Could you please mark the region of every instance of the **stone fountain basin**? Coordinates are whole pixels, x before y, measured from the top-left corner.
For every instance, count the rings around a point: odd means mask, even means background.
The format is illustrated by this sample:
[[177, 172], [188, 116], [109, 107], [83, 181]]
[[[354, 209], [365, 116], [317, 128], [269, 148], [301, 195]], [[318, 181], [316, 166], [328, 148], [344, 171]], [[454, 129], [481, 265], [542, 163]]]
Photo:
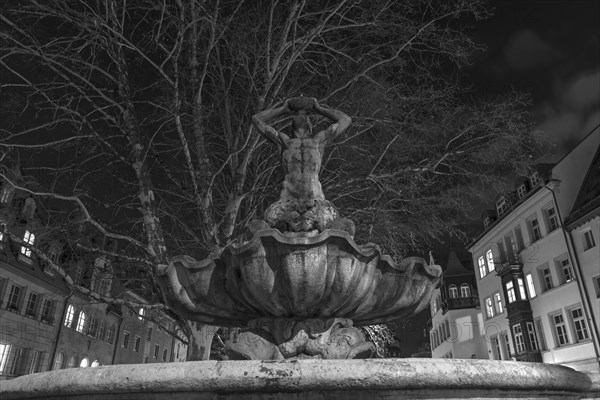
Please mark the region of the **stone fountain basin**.
[[427, 306], [433, 290], [440, 283], [442, 272], [441, 267], [427, 264], [422, 258], [412, 257], [397, 263], [382, 253], [379, 247], [373, 244], [357, 245], [347, 232], [330, 229], [318, 234], [284, 234], [274, 228], [257, 231], [250, 241], [228, 246], [200, 262], [188, 256], [174, 257], [170, 264], [159, 269], [157, 280], [165, 294], [167, 305], [184, 318], [218, 326], [244, 326], [249, 321], [260, 318], [283, 318], [298, 319], [338, 317], [352, 319], [355, 325], [367, 325], [386, 322], [415, 314]]
[[600, 397], [600, 376], [596, 373], [583, 374], [566, 367], [537, 363], [479, 360], [427, 359], [370, 359], [366, 360], [235, 361], [202, 361], [181, 363], [117, 365], [92, 368], [77, 368], [33, 374], [0, 383], [0, 396], [1, 400], [66, 399], [76, 400], [125, 399], [129, 400], [238, 399], [297, 399], [315, 400], [334, 399], [508, 399], [591, 399]]

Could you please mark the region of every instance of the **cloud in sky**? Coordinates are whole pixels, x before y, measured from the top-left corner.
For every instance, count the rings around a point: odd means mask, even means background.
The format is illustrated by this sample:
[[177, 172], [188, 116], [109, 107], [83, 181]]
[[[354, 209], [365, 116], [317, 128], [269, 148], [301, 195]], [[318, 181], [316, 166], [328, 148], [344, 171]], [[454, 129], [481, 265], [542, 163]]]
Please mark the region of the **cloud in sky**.
[[592, 109], [597, 109], [600, 102], [600, 70], [599, 70], [588, 73], [581, 74], [571, 81], [567, 89], [565, 96], [566, 105], [573, 109], [577, 110], [586, 111]]
[[550, 64], [559, 57], [559, 51], [550, 44], [542, 39], [536, 32], [528, 29], [523, 29], [514, 33], [510, 38], [508, 43], [504, 49], [504, 57], [507, 64], [512, 68], [519, 70], [530, 70], [546, 66]]

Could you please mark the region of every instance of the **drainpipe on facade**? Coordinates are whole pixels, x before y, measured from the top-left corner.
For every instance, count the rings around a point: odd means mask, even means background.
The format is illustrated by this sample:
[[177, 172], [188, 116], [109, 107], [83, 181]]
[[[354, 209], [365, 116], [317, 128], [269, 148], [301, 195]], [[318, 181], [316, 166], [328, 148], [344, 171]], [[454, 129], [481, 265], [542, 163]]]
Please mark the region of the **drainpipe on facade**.
[[562, 217], [560, 209], [558, 205], [555, 192], [545, 183], [543, 187], [549, 190], [552, 194], [554, 206], [556, 207], [557, 213], [561, 223], [561, 228], [567, 246], [567, 250], [570, 258], [573, 262], [574, 268], [576, 275], [576, 282], [585, 312], [588, 318], [586, 319], [593, 337], [592, 341], [595, 352], [596, 360], [600, 366], [600, 353], [598, 341], [599, 335], [597, 326], [589, 301], [588, 292], [583, 279], [583, 275], [580, 269], [580, 264], [573, 245], [571, 235], [567, 233], [563, 224], [564, 221]]
[[[71, 292], [65, 299], [63, 309], [60, 320], [58, 322], [59, 325], [57, 334], [56, 335], [53, 345], [52, 352], [50, 360], [50, 369], [48, 370], [52, 370], [56, 354], [58, 343], [63, 327], [63, 323], [66, 313], [68, 306], [68, 302], [71, 297], [72, 297], [73, 293]], [[63, 362], [65, 361], [64, 359]]]

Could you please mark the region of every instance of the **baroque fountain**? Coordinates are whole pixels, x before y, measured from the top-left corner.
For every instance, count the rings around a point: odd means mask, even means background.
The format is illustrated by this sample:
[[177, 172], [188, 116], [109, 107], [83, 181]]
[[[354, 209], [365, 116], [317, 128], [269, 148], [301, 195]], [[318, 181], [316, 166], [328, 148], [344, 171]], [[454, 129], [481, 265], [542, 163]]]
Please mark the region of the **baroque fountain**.
[[[281, 399], [411, 398], [595, 398], [600, 396], [600, 378], [555, 365], [487, 360], [376, 359], [374, 344], [366, 340], [359, 326], [383, 323], [411, 316], [427, 307], [433, 291], [442, 281], [442, 268], [415, 257], [395, 262], [375, 244], [355, 244], [353, 222], [340, 216], [335, 206], [325, 199], [318, 176], [325, 146], [350, 126], [352, 120], [342, 112], [321, 106], [314, 98], [300, 97], [286, 100], [282, 106], [261, 112], [253, 117], [254, 128], [281, 149], [285, 177], [279, 200], [267, 208], [263, 219], [249, 222], [244, 238], [199, 261], [187, 256], [176, 257], [158, 271], [158, 282], [171, 309], [185, 319], [218, 326], [243, 327], [237, 337], [226, 345], [227, 361], [203, 361], [163, 364], [120, 365], [46, 372], [21, 377], [0, 386], [1, 399], [239, 399]], [[313, 135], [309, 115], [312, 111], [333, 121], [330, 127]], [[293, 115], [290, 135], [273, 129], [267, 122], [284, 115]]]

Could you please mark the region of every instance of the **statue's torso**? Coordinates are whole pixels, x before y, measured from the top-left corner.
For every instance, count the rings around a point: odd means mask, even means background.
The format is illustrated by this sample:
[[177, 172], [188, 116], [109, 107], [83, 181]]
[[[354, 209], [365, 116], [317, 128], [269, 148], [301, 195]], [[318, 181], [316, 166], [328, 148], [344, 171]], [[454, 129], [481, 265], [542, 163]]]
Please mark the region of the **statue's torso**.
[[286, 141], [282, 156], [282, 164], [286, 174], [281, 195], [281, 200], [287, 200], [294, 199], [301, 200], [324, 199], [324, 197], [319, 179], [319, 174], [321, 166], [324, 146], [313, 138], [293, 138]]

